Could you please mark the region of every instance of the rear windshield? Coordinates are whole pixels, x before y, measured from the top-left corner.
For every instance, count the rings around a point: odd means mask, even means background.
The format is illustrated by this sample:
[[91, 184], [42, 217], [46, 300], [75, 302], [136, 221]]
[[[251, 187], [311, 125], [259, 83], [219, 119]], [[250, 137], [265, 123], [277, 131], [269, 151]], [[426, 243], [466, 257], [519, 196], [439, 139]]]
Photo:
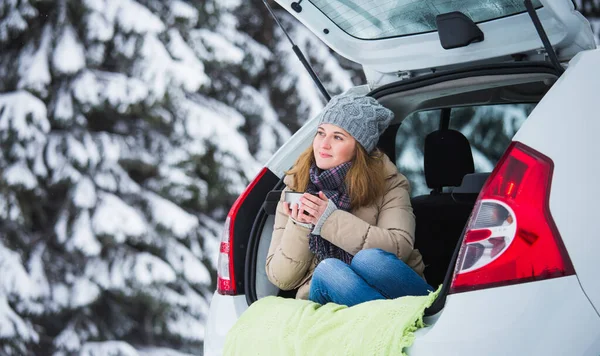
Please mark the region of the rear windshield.
[[[344, 31], [353, 37], [370, 40], [408, 35], [433, 31], [437, 29], [435, 19], [437, 15], [455, 11], [460, 11], [477, 23], [517, 14], [526, 11], [523, 0], [393, 0], [310, 0], [310, 2], [318, 8], [333, 22]], [[539, 0], [532, 0], [535, 9], [542, 6]]]

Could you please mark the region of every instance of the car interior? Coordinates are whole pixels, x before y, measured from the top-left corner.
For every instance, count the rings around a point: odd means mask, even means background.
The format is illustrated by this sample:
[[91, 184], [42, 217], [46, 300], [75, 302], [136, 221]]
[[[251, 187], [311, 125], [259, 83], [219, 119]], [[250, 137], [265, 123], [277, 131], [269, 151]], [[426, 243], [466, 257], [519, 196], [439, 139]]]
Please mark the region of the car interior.
[[[456, 107], [499, 104], [522, 103], [538, 103], [558, 77], [552, 70], [533, 70], [527, 71], [507, 71], [483, 72], [478, 75], [464, 76], [436, 81], [421, 80], [421, 85], [410, 82], [382, 87], [370, 93], [395, 113], [396, 119], [381, 137], [378, 145], [393, 161], [397, 162], [396, 134], [404, 119], [412, 113], [426, 110], [441, 109], [438, 128], [425, 136], [423, 151], [423, 170], [429, 193], [412, 197], [411, 201], [416, 219], [415, 248], [419, 249], [425, 262], [425, 277], [430, 285], [435, 286], [442, 284], [452, 270], [451, 266], [453, 257], [465, 226], [473, 208], [478, 195], [490, 172], [475, 172], [473, 157], [469, 140], [460, 132], [449, 128], [451, 110]], [[258, 239], [255, 251], [248, 251], [246, 263], [251, 265], [251, 283], [253, 291], [246, 296], [250, 303], [267, 295], [294, 296], [296, 291], [281, 291], [267, 280], [265, 269], [265, 263], [272, 233], [275, 209], [283, 184], [281, 180], [263, 203], [264, 214], [257, 227], [255, 222], [254, 230]]]

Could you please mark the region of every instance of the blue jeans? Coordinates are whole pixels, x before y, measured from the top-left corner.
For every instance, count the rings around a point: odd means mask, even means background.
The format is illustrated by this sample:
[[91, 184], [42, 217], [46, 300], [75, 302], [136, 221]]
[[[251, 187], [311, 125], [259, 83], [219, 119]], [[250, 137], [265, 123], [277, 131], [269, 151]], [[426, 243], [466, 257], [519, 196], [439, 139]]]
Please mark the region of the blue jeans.
[[419, 275], [395, 255], [380, 249], [368, 249], [357, 252], [350, 265], [334, 258], [325, 259], [318, 264], [313, 275], [310, 290], [309, 299], [320, 304], [333, 303], [350, 306], [376, 299], [391, 299], [409, 295], [425, 295], [434, 290]]

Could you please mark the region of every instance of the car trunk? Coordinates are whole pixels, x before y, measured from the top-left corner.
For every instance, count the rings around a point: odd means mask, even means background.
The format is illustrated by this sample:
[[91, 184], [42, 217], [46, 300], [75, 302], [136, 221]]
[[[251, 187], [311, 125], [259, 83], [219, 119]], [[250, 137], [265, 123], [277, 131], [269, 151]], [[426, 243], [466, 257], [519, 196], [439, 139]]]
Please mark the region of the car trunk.
[[[468, 105], [538, 102], [554, 82], [559, 75], [554, 67], [545, 62], [523, 62], [477, 66], [473, 66], [458, 70], [445, 71], [397, 82], [378, 88], [369, 94], [394, 111], [397, 118], [404, 118], [414, 112], [431, 109], [458, 107]], [[452, 211], [453, 207], [442, 207], [442, 203], [424, 204], [425, 208], [413, 199], [417, 224], [416, 248], [422, 248], [425, 262], [432, 256], [442, 256], [443, 261], [435, 266], [435, 270], [425, 271], [425, 275], [436, 276], [431, 281], [442, 283], [442, 290], [434, 304], [427, 310], [426, 315], [433, 315], [442, 309], [453, 277], [453, 268], [458, 252], [463, 231], [478, 192], [472, 187], [462, 191], [464, 199], [461, 205], [462, 214], [455, 214], [444, 223], [452, 225], [453, 233], [440, 244], [440, 235], [419, 227], [427, 225], [425, 216], [436, 216], [441, 211]], [[276, 183], [271, 179], [273, 192], [266, 195], [263, 204], [254, 221], [247, 245], [243, 275], [246, 298], [249, 304], [266, 295], [294, 296], [295, 291], [280, 291], [267, 280], [264, 270], [264, 266], [274, 220], [273, 215], [279, 196], [279, 192], [284, 186], [281, 179]], [[383, 134], [378, 146], [390, 157], [396, 157], [394, 137], [401, 123], [396, 122]], [[481, 187], [486, 177], [474, 186]]]

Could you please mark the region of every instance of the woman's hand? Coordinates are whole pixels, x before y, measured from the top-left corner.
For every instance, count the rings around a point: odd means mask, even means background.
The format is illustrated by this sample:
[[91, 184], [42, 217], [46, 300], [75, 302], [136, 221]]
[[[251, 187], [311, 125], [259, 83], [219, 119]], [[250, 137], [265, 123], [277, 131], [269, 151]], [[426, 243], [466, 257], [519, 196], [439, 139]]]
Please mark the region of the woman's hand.
[[283, 202], [284, 210], [289, 213], [287, 215], [297, 222], [309, 224], [311, 223], [309, 220], [309, 215], [303, 213], [303, 210], [296, 203], [290, 204], [287, 202]]
[[305, 219], [312, 224], [316, 224], [326, 209], [328, 204], [328, 199], [323, 192], [319, 192], [319, 195], [317, 196], [307, 193], [303, 194], [300, 200], [300, 210], [306, 211], [310, 215], [304, 215]]

